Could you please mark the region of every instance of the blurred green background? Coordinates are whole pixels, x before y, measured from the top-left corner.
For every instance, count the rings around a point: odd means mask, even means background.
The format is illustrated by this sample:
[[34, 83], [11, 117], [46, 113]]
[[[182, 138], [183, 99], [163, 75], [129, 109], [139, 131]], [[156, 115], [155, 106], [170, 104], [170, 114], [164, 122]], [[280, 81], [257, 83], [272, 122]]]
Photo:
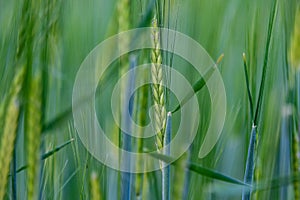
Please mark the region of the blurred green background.
[[[246, 54], [250, 88], [255, 106], [259, 96], [259, 90], [265, 58], [269, 24], [273, 5], [276, 4], [274, 23], [270, 42], [265, 79], [265, 87], [257, 130], [258, 130], [256, 165], [254, 182], [266, 186], [253, 192], [252, 199], [295, 199], [293, 180], [299, 178], [292, 165], [297, 161], [293, 155], [293, 134], [299, 135], [298, 121], [299, 111], [298, 103], [299, 85], [297, 66], [291, 66], [289, 58], [291, 39], [294, 29], [295, 14], [299, 1], [265, 0], [226, 0], [172, 0], [166, 1], [167, 13], [164, 26], [185, 33], [200, 43], [215, 61], [224, 52], [224, 58], [218, 67], [223, 78], [227, 97], [227, 115], [221, 138], [210, 154], [202, 160], [197, 157], [209, 122], [210, 110], [210, 101], [207, 87], [197, 93], [201, 115], [198, 133], [187, 154], [189, 161], [243, 181], [250, 134], [252, 125], [242, 55]], [[52, 41], [52, 52], [48, 65], [48, 80], [47, 103], [44, 108], [46, 124], [70, 109], [74, 82], [76, 74], [85, 57], [102, 41], [119, 32], [117, 3], [122, 0], [106, 0], [66, 1], [54, 1], [58, 4], [52, 17], [56, 22], [55, 36]], [[41, 153], [46, 152], [73, 138], [73, 142], [42, 162], [40, 172], [39, 199], [91, 199], [91, 173], [97, 171], [102, 199], [120, 199], [120, 175], [118, 171], [108, 168], [92, 157], [82, 145], [74, 127], [71, 113], [54, 127], [42, 133]], [[22, 1], [8, 1], [0, 0], [0, 96], [1, 102], [7, 96], [17, 66], [14, 59], [17, 47], [19, 30], [22, 25]], [[171, 199], [176, 199], [173, 191], [182, 189], [183, 199], [241, 199], [242, 189], [240, 185], [225, 183], [192, 171], [180, 169], [171, 166]], [[161, 199], [160, 171], [145, 174], [143, 184], [143, 199]], [[147, 13], [152, 0], [131, 0], [129, 4], [129, 28], [136, 28]], [[16, 168], [25, 167], [27, 157], [25, 149], [27, 145], [23, 130], [19, 130], [16, 145]], [[174, 56], [174, 67], [182, 73], [192, 84], [200, 78], [189, 64]], [[26, 197], [26, 169], [17, 173], [17, 195], [20, 200]], [[110, 119], [102, 122], [111, 133], [110, 137], [114, 138], [117, 131], [114, 123]], [[116, 67], [107, 80], [109, 84], [108, 91], [112, 88], [118, 77]], [[101, 104], [97, 108], [100, 116], [106, 116], [109, 111], [106, 106]], [[7, 187], [6, 198], [11, 200], [11, 181]], [[155, 12], [154, 5], [150, 17], [145, 26], [150, 26]], [[179, 173], [183, 173], [185, 182], [174, 181]], [[42, 14], [38, 14], [35, 19], [39, 24], [45, 19]], [[34, 31], [37, 42], [41, 37], [40, 31], [37, 27]], [[36, 50], [32, 57], [37, 60], [39, 46], [34, 46]], [[176, 128], [179, 117], [175, 115], [173, 123]], [[40, 66], [39, 62], [34, 60], [33, 65]], [[151, 56], [143, 55], [147, 61]]]

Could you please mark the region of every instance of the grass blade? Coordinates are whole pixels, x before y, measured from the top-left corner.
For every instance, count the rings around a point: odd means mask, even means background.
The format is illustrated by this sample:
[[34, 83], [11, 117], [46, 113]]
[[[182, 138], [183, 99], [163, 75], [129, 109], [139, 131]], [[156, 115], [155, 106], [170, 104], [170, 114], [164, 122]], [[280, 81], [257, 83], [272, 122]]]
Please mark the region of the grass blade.
[[[256, 144], [256, 134], [259, 117], [261, 110], [262, 101], [264, 94], [265, 85], [267, 68], [268, 64], [269, 52], [271, 44], [271, 38], [273, 30], [273, 26], [276, 15], [277, 1], [278, 0], [276, 0], [273, 5], [271, 11], [269, 21], [267, 38], [266, 47], [264, 58], [263, 69], [261, 81], [260, 85], [258, 98], [254, 115], [253, 123], [250, 138], [247, 157], [246, 166], [244, 177], [245, 184], [246, 183], [251, 185], [253, 181], [255, 164]], [[249, 200], [251, 196], [251, 191], [252, 190], [248, 191], [243, 190], [242, 199], [245, 200]], [[248, 96], [250, 91], [247, 87], [248, 92]], [[245, 55], [244, 57], [244, 64], [245, 62]], [[246, 68], [245, 63], [244, 66]]]
[[[211, 66], [208, 71], [197, 81], [193, 84], [192, 89], [193, 87], [193, 92], [187, 94], [184, 98], [180, 103], [180, 104], [175, 107], [172, 112], [173, 114], [179, 110], [183, 105], [189, 101], [191, 97], [198, 92], [206, 85], [206, 81], [210, 79], [210, 78], [214, 72], [216, 68], [216, 66]], [[222, 54], [218, 59], [216, 63], [218, 65], [222, 60], [224, 56], [224, 54]]]
[[[41, 156], [41, 160], [44, 160], [50, 157], [51, 156], [52, 156], [57, 152], [61, 150], [61, 149], [65, 147], [69, 144], [74, 141], [73, 137], [72, 139], [66, 142], [59, 146], [58, 146], [52, 150], [46, 153]], [[28, 165], [25, 165], [21, 167], [16, 170], [16, 173], [19, 173], [27, 169], [28, 167]]]
[[57, 152], [64, 148], [65, 147], [69, 144], [75, 140], [73, 138], [68, 141], [57, 147], [50, 151], [46, 153], [41, 156], [41, 159], [44, 160], [53, 155]]
[[250, 108], [251, 120], [253, 120], [253, 99], [251, 94], [249, 80], [249, 76], [247, 68], [248, 68], [247, 66], [247, 62], [245, 53], [243, 53], [244, 68], [245, 78], [247, 90], [248, 97], [250, 105]]
[[276, 0], [273, 5], [270, 16], [268, 28], [267, 42], [266, 43], [263, 67], [262, 77], [260, 85], [258, 98], [256, 106], [256, 109], [254, 117], [254, 124], [257, 125], [258, 125], [259, 116], [261, 111], [261, 106], [264, 93], [266, 76], [267, 69], [269, 57], [269, 53], [271, 44], [271, 40], [273, 29], [274, 21], [276, 16], [277, 0]]

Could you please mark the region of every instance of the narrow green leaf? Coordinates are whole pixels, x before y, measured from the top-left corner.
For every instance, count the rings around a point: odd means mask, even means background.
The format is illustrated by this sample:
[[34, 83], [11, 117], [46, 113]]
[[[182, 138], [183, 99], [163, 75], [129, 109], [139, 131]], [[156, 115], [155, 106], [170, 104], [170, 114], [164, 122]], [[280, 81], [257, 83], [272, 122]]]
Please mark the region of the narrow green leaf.
[[[72, 139], [66, 142], [52, 150], [46, 153], [41, 156], [41, 160], [44, 160], [55, 154], [57, 152], [68, 145], [69, 144], [74, 141], [73, 137]], [[28, 165], [25, 165], [21, 167], [16, 170], [16, 174], [17, 173], [21, 172], [27, 169], [28, 167]], [[11, 176], [10, 174], [9, 176]]]
[[193, 87], [193, 92], [188, 93], [180, 103], [180, 104], [176, 106], [174, 110], [171, 112], [173, 113], [177, 112], [181, 107], [182, 106], [189, 101], [191, 97], [198, 92], [206, 85], [206, 81], [209, 80], [213, 73], [214, 73], [215, 69], [217, 69], [216, 65], [218, 65], [222, 60], [224, 56], [224, 54], [222, 54], [218, 59], [215, 65], [209, 68], [209, 69], [197, 82], [193, 84], [192, 89]]
[[246, 83], [247, 91], [250, 107], [251, 120], [253, 120], [253, 100], [250, 89], [249, 76], [247, 68], [248, 68], [247, 66], [247, 62], [245, 53], [243, 53], [244, 68], [245, 78]]
[[25, 165], [16, 170], [16, 173], [22, 172], [23, 170], [27, 169], [27, 167], [29, 166]]
[[42, 155], [41, 159], [43, 160], [48, 158], [49, 157], [53, 155], [57, 152], [61, 150], [61, 149], [65, 147], [69, 144], [74, 141], [73, 137], [72, 139], [66, 142], [52, 150]]
[[260, 114], [261, 106], [264, 93], [267, 68], [268, 64], [270, 47], [271, 45], [271, 40], [273, 29], [274, 22], [276, 15], [277, 0], [276, 0], [273, 5], [271, 12], [270, 11], [270, 16], [268, 28], [267, 42], [266, 43], [263, 67], [262, 77], [259, 90], [259, 94], [256, 109], [254, 119], [254, 124], [257, 125], [259, 119], [258, 119]]

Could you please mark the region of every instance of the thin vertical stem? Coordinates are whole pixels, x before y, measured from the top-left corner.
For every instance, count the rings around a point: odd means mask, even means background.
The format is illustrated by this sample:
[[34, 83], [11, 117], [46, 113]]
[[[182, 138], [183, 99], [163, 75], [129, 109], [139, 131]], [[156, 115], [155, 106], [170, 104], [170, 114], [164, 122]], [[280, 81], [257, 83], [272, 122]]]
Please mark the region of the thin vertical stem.
[[[255, 164], [255, 159], [256, 153], [255, 155], [256, 149], [256, 127], [253, 123], [251, 133], [249, 146], [248, 150], [248, 154], [247, 158], [246, 167], [244, 178], [244, 182], [250, 185], [252, 184], [253, 180]], [[249, 200], [251, 196], [251, 191], [247, 191], [243, 190], [242, 200]]]
[[[127, 81], [127, 90], [124, 99], [123, 105], [121, 109], [122, 109], [122, 124], [126, 124], [129, 128], [130, 130], [130, 123], [133, 110], [133, 106], [134, 98], [131, 98], [130, 94], [131, 95], [133, 91], [135, 81], [134, 76], [135, 78], [134, 70], [133, 70], [128, 80]], [[122, 199], [126, 200], [130, 200], [131, 199], [132, 181], [132, 174], [129, 172], [122, 172], [121, 177], [122, 181], [121, 188], [121, 193]], [[126, 151], [130, 152], [131, 151], [132, 141], [131, 137], [129, 134], [131, 133], [126, 133], [122, 131], [122, 135], [123, 141], [122, 148]], [[122, 156], [122, 165], [126, 165], [125, 166], [126, 169], [130, 169], [131, 165], [131, 160], [130, 155], [128, 156]], [[136, 57], [134, 56], [130, 56], [130, 69], [134, 69], [136, 65]], [[125, 115], [127, 114], [126, 109], [130, 110], [129, 111], [130, 116]], [[127, 104], [129, 101], [129, 105]]]
[[[162, 199], [165, 200], [170, 200], [170, 165], [164, 162], [163, 164], [162, 175], [162, 186], [163, 184], [162, 191]], [[164, 140], [164, 150], [163, 154], [167, 156], [171, 155], [170, 154], [170, 146], [169, 144], [171, 140], [172, 128], [172, 115], [170, 111], [167, 116], [166, 130]]]
[[[145, 126], [146, 124], [147, 109], [148, 105], [148, 100], [149, 88], [145, 86], [141, 88], [143, 89], [142, 90], [138, 95], [138, 102], [137, 106], [138, 114], [137, 119], [141, 127]], [[136, 187], [136, 199], [142, 199], [143, 193], [143, 183], [144, 175], [143, 173], [139, 173], [137, 174], [136, 175], [136, 179], [135, 183]], [[143, 140], [142, 136], [143, 136], [142, 128], [138, 128], [140, 138], [138, 139], [137, 144], [137, 152], [142, 154], [143, 150]], [[142, 163], [142, 158], [141, 160], [138, 156], [136, 163], [136, 167], [138, 172], [139, 172], [143, 171], [141, 170], [144, 165], [144, 163]], [[144, 72], [143, 76], [146, 81], [148, 74]]]

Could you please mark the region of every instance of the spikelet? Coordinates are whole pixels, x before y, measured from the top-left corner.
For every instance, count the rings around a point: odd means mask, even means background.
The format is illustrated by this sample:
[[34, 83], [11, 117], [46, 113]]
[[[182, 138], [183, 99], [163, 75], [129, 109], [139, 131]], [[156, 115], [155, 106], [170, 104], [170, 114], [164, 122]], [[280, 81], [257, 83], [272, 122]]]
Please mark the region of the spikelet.
[[166, 117], [165, 100], [163, 84], [163, 72], [161, 64], [162, 64], [162, 57], [160, 49], [160, 47], [159, 30], [157, 25], [157, 21], [156, 17], [153, 21], [153, 30], [152, 34], [153, 38], [153, 42], [154, 48], [152, 49], [151, 56], [151, 73], [153, 84], [153, 94], [154, 102], [156, 105], [154, 111], [154, 123], [155, 131], [157, 135], [156, 138], [156, 142], [157, 148], [158, 150], [162, 148], [163, 147], [164, 135], [166, 123]]
[[40, 153], [39, 148], [40, 150], [41, 126], [41, 87], [41, 76], [39, 75], [33, 79], [30, 84], [30, 90], [29, 101], [27, 105], [27, 112], [28, 112], [26, 120], [27, 127], [26, 131], [27, 141], [28, 168], [27, 172], [28, 178], [28, 199], [35, 199], [36, 195], [35, 191], [37, 185], [39, 166], [40, 157]]
[[91, 189], [91, 200], [101, 200], [101, 198], [100, 189], [98, 176], [96, 172], [92, 172], [90, 181]]
[[11, 161], [14, 148], [15, 141], [18, 124], [19, 112], [20, 107], [19, 96], [22, 86], [25, 74], [25, 69], [23, 66], [16, 74], [11, 87], [10, 93], [10, 97], [8, 101], [5, 123], [3, 133], [1, 140], [0, 153], [0, 176], [2, 180], [0, 182], [0, 200], [4, 198], [9, 170], [10, 163]]
[[297, 68], [295, 69], [299, 69], [300, 67], [300, 6], [298, 6], [296, 12], [295, 20], [294, 29], [292, 36], [291, 42], [290, 55], [290, 60], [291, 66]]

